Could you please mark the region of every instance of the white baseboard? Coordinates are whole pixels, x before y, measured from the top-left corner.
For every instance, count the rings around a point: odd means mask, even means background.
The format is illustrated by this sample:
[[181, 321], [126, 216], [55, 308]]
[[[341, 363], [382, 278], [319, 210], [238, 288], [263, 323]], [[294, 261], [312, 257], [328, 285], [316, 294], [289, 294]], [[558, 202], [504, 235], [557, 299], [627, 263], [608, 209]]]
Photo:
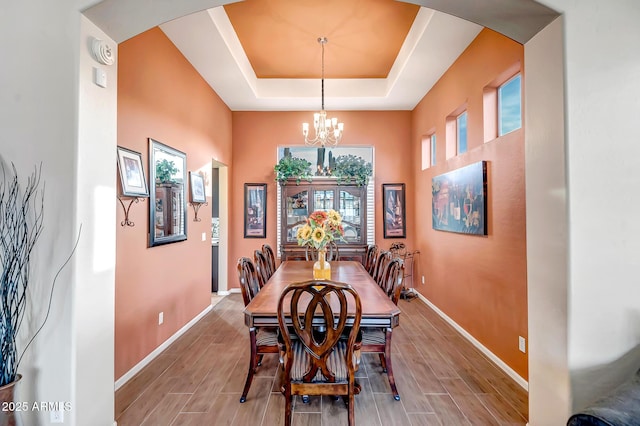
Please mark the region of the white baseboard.
[[226, 291], [219, 291], [218, 290], [217, 295], [222, 296], [226, 296], [231, 294], [232, 293], [239, 293], [241, 292], [240, 288], [233, 288]]
[[117, 380], [115, 382], [115, 390], [118, 390], [122, 386], [154, 359], [163, 351], [196, 323], [213, 308], [211, 304], [200, 313], [159, 346], [136, 365]]
[[438, 308], [430, 301], [420, 293], [414, 290], [412, 291], [417, 295], [419, 299], [425, 303], [466, 338], [471, 343], [496, 364], [501, 369], [514, 380], [523, 388], [528, 391], [528, 382], [523, 378], [504, 362], [453, 320]]

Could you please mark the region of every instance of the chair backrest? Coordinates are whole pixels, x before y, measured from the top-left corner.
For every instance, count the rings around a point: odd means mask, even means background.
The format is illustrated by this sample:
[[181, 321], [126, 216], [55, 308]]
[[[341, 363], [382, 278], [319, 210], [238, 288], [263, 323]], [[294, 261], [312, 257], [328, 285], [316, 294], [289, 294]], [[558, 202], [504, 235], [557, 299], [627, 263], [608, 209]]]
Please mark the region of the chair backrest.
[[240, 286], [245, 306], [257, 295], [260, 289], [259, 280], [256, 273], [256, 270], [253, 263], [250, 258], [242, 257], [238, 260], [237, 269]]
[[276, 268], [276, 258], [273, 250], [269, 244], [263, 244], [262, 247], [262, 251], [266, 258], [270, 271], [269, 270], [270, 277], [275, 272]]
[[[339, 251], [338, 246], [335, 242], [331, 242], [326, 245], [326, 261], [339, 261]], [[314, 261], [318, 259], [318, 250], [311, 246], [306, 245], [305, 248], [305, 258], [308, 262], [312, 260]]]
[[[361, 301], [357, 292], [349, 284], [325, 280], [312, 280], [288, 285], [281, 293], [278, 304], [278, 319], [283, 341], [285, 346], [285, 378], [289, 378], [293, 362], [292, 335], [296, 336], [303, 344], [301, 345], [308, 356], [309, 365], [304, 368], [303, 382], [321, 381], [335, 383], [336, 372], [328, 362], [330, 354], [341, 339], [347, 322], [348, 294], [352, 297], [355, 304], [355, 315], [348, 336], [345, 360], [348, 370], [348, 377], [353, 378], [355, 371], [353, 360], [354, 347], [359, 330], [362, 313]], [[317, 328], [318, 317], [313, 317], [321, 312], [323, 319], [323, 328]], [[330, 299], [339, 301], [337, 313], [332, 310]], [[285, 303], [289, 308], [289, 315], [285, 317]], [[292, 324], [286, 323], [289, 318]], [[320, 377], [317, 372], [323, 373]]]
[[372, 276], [375, 270], [376, 258], [378, 253], [378, 249], [377, 245], [369, 245], [367, 248], [364, 260], [364, 266], [367, 271]]
[[379, 285], [391, 300], [397, 305], [401, 293], [404, 274], [404, 263], [402, 259], [398, 258], [394, 258], [389, 261], [378, 282]]
[[270, 269], [268, 265], [268, 261], [265, 255], [259, 248], [254, 251], [254, 260], [260, 287], [261, 289], [266, 283], [272, 274], [269, 273]]
[[371, 277], [378, 283], [387, 265], [390, 261], [392, 259], [392, 255], [390, 251], [381, 250], [378, 255], [375, 267], [374, 273]]

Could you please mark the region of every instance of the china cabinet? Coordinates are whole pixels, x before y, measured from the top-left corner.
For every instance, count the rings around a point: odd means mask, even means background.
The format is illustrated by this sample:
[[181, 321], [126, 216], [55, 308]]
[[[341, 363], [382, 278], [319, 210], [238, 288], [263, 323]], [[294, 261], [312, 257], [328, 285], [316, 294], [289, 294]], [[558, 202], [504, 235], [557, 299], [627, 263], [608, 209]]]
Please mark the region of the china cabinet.
[[294, 180], [290, 180], [281, 186], [281, 239], [282, 243], [280, 249], [282, 260], [305, 259], [305, 248], [298, 246], [296, 236], [298, 229], [304, 225], [309, 214], [316, 210], [326, 211], [333, 209], [341, 213], [344, 230], [344, 241], [338, 241], [340, 260], [352, 260], [363, 261], [367, 244], [367, 220], [366, 215], [367, 195], [366, 186], [359, 186], [342, 184], [338, 185], [335, 178], [326, 177], [324, 178], [315, 178], [310, 182], [302, 181], [298, 186]]

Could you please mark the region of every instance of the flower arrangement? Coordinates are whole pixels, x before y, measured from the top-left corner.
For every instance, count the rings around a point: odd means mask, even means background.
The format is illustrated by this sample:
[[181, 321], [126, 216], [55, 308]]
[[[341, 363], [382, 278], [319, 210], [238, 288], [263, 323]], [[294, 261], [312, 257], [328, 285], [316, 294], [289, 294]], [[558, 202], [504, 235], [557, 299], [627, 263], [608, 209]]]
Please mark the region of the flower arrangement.
[[298, 229], [296, 237], [297, 237], [298, 245], [303, 246], [308, 245], [318, 249], [324, 249], [328, 243], [337, 240], [343, 240], [344, 230], [341, 215], [336, 211], [331, 209], [328, 212], [317, 210], [310, 214], [304, 226]]

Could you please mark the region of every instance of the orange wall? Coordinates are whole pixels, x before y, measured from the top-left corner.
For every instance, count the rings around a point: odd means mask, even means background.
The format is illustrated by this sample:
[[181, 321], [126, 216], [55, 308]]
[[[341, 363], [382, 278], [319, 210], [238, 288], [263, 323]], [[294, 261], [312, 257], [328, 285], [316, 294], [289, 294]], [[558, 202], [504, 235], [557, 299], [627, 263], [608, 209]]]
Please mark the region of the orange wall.
[[[520, 375], [527, 380], [527, 355], [518, 351], [518, 336], [527, 337], [527, 307], [524, 148], [524, 131], [521, 129], [483, 144], [482, 105], [483, 88], [507, 69], [518, 62], [523, 63], [523, 46], [485, 28], [414, 110], [412, 116], [412, 142], [414, 154], [416, 217], [425, 224], [415, 228], [416, 243], [421, 251], [420, 274], [425, 276], [426, 285], [416, 284], [419, 291]], [[488, 237], [474, 236], [433, 230], [431, 224], [431, 179], [435, 176], [482, 160], [488, 161]], [[464, 102], [468, 102], [468, 152], [448, 160], [445, 157], [445, 118]], [[437, 166], [421, 171], [421, 140], [432, 128], [436, 128], [437, 146]]]
[[[273, 168], [277, 161], [277, 146], [299, 146], [304, 144], [300, 123], [311, 121], [313, 112], [233, 112], [233, 126], [234, 160], [232, 169], [230, 238], [232, 243], [229, 259], [229, 287], [239, 287], [234, 274], [238, 257], [252, 256], [255, 249], [266, 243], [276, 248], [276, 183]], [[407, 111], [331, 111], [329, 115], [338, 117], [345, 125], [345, 133], [340, 145], [369, 145], [374, 147], [376, 233], [375, 240], [380, 247], [388, 248], [393, 242], [405, 242], [409, 248], [414, 245], [412, 233], [414, 226], [413, 205], [414, 201], [411, 195], [414, 187], [410, 156], [411, 113]], [[381, 192], [381, 183], [406, 182], [407, 239], [383, 239]], [[267, 234], [265, 239], [243, 238], [243, 183], [267, 183]]]
[[[117, 232], [115, 339], [115, 377], [119, 378], [202, 311], [210, 304], [211, 280], [211, 261], [210, 230], [211, 205], [203, 206], [197, 214], [204, 220], [195, 223], [193, 208], [188, 206], [187, 241], [148, 248], [148, 221], [149, 204], [148, 199], [131, 207], [130, 217], [135, 223], [135, 227], [121, 227], [124, 212], [119, 207], [116, 226]], [[227, 107], [157, 27], [119, 45], [118, 92], [118, 145], [141, 152], [148, 181], [148, 137], [187, 153], [187, 171], [202, 170], [210, 177], [212, 157], [226, 164], [231, 164], [231, 112]], [[158, 326], [158, 313], [164, 311], [164, 324]], [[206, 242], [200, 241], [203, 231], [208, 237]], [[211, 194], [210, 181], [206, 193]]]

